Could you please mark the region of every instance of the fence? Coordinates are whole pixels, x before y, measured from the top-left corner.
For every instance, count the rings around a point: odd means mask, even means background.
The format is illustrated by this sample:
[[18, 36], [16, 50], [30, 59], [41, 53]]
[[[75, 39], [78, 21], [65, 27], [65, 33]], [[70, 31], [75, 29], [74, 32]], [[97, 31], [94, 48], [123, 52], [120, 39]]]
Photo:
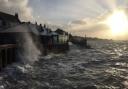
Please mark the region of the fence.
[[14, 44], [5, 44], [7, 45], [3, 44], [5, 45], [0, 45], [0, 70], [10, 64], [14, 62], [15, 62], [16, 54], [15, 56], [16, 52], [16, 45]]

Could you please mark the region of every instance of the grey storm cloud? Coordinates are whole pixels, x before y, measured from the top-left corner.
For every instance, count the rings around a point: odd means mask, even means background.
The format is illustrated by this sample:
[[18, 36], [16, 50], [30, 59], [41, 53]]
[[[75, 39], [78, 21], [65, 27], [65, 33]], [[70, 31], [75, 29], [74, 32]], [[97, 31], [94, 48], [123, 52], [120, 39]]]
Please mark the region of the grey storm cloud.
[[7, 13], [12, 14], [18, 13], [21, 20], [22, 20], [26, 21], [33, 20], [32, 11], [32, 10], [28, 5], [28, 1], [30, 0], [0, 0], [0, 11]]

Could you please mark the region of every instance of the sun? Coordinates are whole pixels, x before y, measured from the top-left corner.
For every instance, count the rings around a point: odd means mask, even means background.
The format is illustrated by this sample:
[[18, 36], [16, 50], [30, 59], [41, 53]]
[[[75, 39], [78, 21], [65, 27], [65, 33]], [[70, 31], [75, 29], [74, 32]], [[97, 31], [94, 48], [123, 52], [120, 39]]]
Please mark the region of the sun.
[[128, 31], [128, 19], [124, 11], [122, 10], [117, 10], [113, 12], [112, 15], [107, 18], [106, 23], [110, 28], [113, 35], [123, 35], [128, 32], [127, 29]]

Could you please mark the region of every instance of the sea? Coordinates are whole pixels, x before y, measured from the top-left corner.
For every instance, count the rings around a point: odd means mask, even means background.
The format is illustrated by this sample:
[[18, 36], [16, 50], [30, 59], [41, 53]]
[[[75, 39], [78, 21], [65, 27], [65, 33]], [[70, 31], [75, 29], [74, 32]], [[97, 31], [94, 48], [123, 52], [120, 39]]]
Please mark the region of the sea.
[[3, 70], [0, 74], [0, 89], [128, 89], [128, 41], [122, 41], [102, 40], [92, 40], [87, 42], [93, 48], [89, 49], [79, 47], [71, 43], [70, 44], [70, 49], [68, 52], [64, 53], [57, 54], [51, 53], [46, 56], [43, 56], [39, 55], [38, 60], [37, 60], [32, 63], [26, 62], [28, 63], [22, 64], [24, 63], [15, 63], [9, 66]]

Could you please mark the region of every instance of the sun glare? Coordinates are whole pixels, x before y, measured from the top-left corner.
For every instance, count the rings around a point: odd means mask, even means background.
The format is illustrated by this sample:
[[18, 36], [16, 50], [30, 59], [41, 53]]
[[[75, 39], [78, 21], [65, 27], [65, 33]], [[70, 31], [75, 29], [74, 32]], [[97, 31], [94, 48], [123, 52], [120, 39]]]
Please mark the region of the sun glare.
[[106, 22], [108, 26], [109, 26], [111, 30], [113, 35], [123, 35], [128, 32], [127, 29], [128, 31], [128, 20], [126, 15], [124, 11], [122, 10], [117, 10], [116, 12], [115, 10], [111, 16], [107, 18]]

